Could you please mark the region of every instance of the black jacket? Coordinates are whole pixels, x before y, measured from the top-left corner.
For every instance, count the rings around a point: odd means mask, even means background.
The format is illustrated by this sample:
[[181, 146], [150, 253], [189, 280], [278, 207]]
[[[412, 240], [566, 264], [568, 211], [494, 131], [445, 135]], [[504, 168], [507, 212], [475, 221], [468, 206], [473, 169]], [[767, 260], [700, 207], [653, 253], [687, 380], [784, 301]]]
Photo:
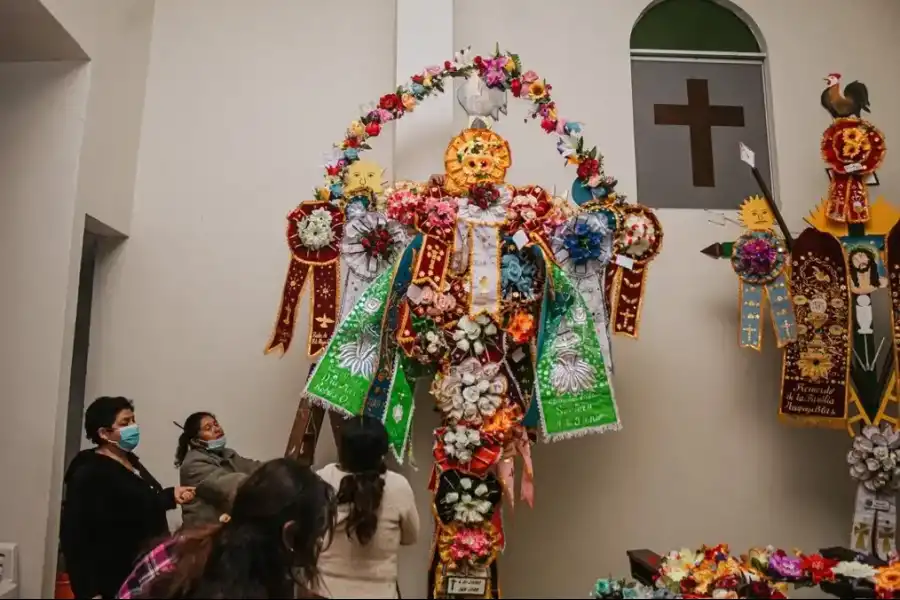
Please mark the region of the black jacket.
[[117, 461], [96, 453], [93, 449], [80, 452], [68, 468], [65, 478], [65, 493], [61, 526], [61, 546], [74, 594], [78, 598], [91, 598], [98, 595], [108, 598], [114, 598], [121, 585], [131, 572], [134, 564], [157, 541], [169, 534], [166, 512], [176, 507], [174, 488], [163, 489], [133, 454], [128, 457], [139, 472], [139, 477]]

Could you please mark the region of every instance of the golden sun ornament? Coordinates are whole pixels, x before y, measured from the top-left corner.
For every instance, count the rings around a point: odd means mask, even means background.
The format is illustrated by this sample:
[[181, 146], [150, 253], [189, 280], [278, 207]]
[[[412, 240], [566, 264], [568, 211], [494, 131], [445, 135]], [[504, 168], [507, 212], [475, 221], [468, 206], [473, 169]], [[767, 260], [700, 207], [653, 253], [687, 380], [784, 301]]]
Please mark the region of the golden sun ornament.
[[511, 154], [507, 141], [490, 129], [467, 129], [452, 139], [446, 150], [444, 159], [446, 172], [445, 188], [451, 194], [463, 194], [474, 184], [479, 182], [502, 183], [511, 164]]
[[383, 183], [384, 169], [379, 165], [373, 161], [365, 160], [359, 160], [350, 164], [347, 168], [344, 178], [344, 186], [345, 194], [349, 197], [363, 193], [369, 193], [376, 198], [383, 194]]
[[739, 208], [738, 218], [741, 225], [751, 231], [764, 231], [773, 229], [775, 226], [775, 220], [771, 210], [767, 202], [763, 197], [757, 195], [746, 198]]

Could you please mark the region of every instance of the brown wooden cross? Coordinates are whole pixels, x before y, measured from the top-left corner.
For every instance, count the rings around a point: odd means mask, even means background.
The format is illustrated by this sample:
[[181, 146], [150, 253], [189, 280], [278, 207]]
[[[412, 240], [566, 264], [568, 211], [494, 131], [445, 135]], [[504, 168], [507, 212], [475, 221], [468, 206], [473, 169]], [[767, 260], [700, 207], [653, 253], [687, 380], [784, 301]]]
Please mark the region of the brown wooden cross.
[[686, 126], [690, 127], [690, 141], [693, 183], [694, 187], [715, 187], [715, 175], [712, 142], [712, 126], [742, 127], [745, 125], [743, 108], [739, 106], [730, 106], [710, 105], [708, 81], [703, 79], [687, 79], [688, 105], [654, 104], [655, 124]]

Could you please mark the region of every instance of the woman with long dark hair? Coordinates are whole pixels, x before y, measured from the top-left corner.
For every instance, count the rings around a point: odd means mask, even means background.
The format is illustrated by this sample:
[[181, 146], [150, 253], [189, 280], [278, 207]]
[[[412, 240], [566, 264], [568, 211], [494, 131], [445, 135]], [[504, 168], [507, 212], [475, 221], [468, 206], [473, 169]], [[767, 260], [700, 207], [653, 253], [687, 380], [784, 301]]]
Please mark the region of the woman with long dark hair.
[[193, 501], [182, 506], [183, 524], [188, 528], [217, 523], [223, 514], [228, 513], [231, 502], [239, 485], [263, 463], [245, 458], [227, 446], [225, 433], [214, 414], [207, 412], [195, 412], [185, 420], [176, 450], [175, 465], [179, 467], [181, 485], [196, 488], [196, 496]]
[[398, 554], [400, 546], [415, 544], [419, 530], [419, 518], [412, 489], [409, 483], [402, 475], [388, 471], [385, 462], [389, 447], [387, 434], [382, 423], [373, 417], [359, 416], [345, 421], [340, 428], [338, 448], [339, 463], [327, 465], [318, 474], [337, 489], [337, 524], [333, 541], [319, 559], [320, 585], [318, 591], [322, 596], [336, 598], [398, 598]]
[[178, 537], [157, 547], [139, 564], [119, 594], [119, 598], [211, 598], [278, 598], [313, 597], [309, 592], [318, 580], [317, 564], [320, 554], [332, 537], [335, 517], [333, 489], [308, 468], [286, 458], [265, 463], [242, 483], [235, 496], [229, 520], [225, 523], [182, 532]]

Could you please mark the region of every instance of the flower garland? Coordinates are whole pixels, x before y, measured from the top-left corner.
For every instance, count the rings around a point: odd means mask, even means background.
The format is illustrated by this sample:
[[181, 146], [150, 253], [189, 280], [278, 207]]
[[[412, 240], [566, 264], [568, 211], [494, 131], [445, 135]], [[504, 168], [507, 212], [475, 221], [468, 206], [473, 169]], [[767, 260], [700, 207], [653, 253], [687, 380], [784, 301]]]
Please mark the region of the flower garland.
[[[507, 91], [515, 97], [531, 101], [528, 119], [539, 121], [541, 128], [548, 134], [555, 136], [557, 150], [567, 163], [577, 165], [577, 182], [595, 198], [608, 198], [621, 202], [625, 200], [623, 195], [615, 193], [616, 180], [603, 172], [603, 159], [596, 147], [586, 148], [581, 124], [561, 117], [551, 96], [552, 86], [533, 71], [523, 69], [519, 55], [497, 49], [491, 57], [471, 56], [470, 48], [465, 48], [439, 66], [431, 66], [412, 76], [410, 80], [391, 93], [383, 95], [378, 102], [364, 107], [361, 117], [350, 124], [342, 141], [337, 144], [326, 158], [324, 184], [315, 190], [315, 197], [319, 200], [340, 203], [349, 199], [345, 197], [344, 178], [350, 165], [359, 160], [360, 152], [371, 149], [370, 140], [380, 135], [384, 125], [414, 111], [420, 102], [433, 95], [444, 92], [449, 78], [466, 78], [477, 73], [489, 88]], [[402, 215], [410, 213], [404, 212], [396, 214], [402, 222]], [[406, 195], [405, 200], [413, 201]]]
[[599, 598], [786, 598], [787, 586], [806, 587], [835, 582], [851, 583], [855, 586], [873, 588], [877, 598], [900, 598], [900, 561], [876, 568], [859, 560], [839, 561], [826, 558], [819, 554], [807, 555], [796, 551], [792, 554], [771, 546], [751, 549], [746, 555], [732, 556], [726, 544], [711, 547], [705, 545], [698, 550], [687, 548], [671, 552], [662, 559], [652, 587], [623, 579], [604, 578], [597, 581], [590, 597]]

